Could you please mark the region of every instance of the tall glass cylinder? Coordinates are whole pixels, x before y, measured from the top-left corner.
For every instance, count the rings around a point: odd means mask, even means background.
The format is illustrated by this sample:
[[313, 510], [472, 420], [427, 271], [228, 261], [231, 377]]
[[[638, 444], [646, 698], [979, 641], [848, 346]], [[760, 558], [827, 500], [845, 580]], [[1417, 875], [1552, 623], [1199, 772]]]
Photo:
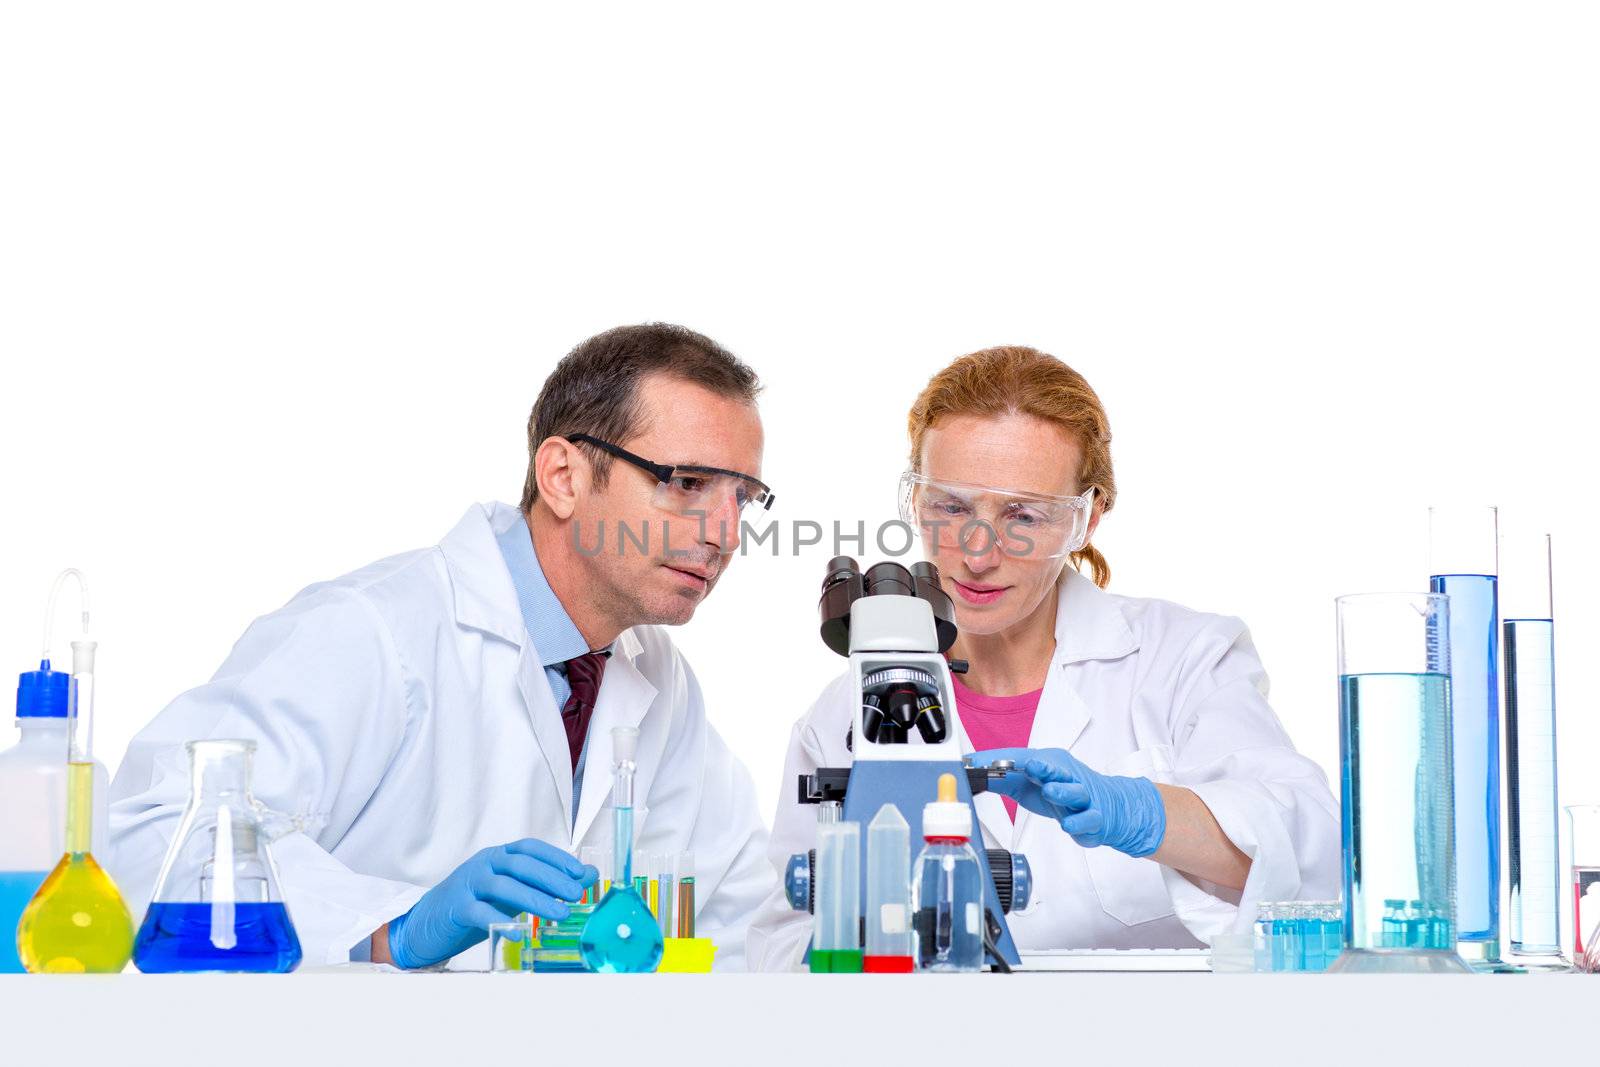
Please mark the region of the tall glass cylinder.
[[1492, 507], [1430, 507], [1430, 591], [1449, 596], [1456, 851], [1456, 895], [1458, 951], [1472, 962], [1493, 963], [1499, 959], [1499, 743], [1498, 510]]
[[1512, 952], [1525, 956], [1547, 956], [1559, 961], [1561, 891], [1557, 779], [1551, 545], [1549, 534], [1522, 535], [1503, 540], [1501, 586], [1502, 630], [1505, 667], [1505, 695], [1510, 908], [1509, 939]]
[[1343, 853], [1344, 951], [1330, 971], [1466, 971], [1455, 951], [1455, 867], [1450, 665], [1450, 604], [1446, 596], [1420, 593], [1378, 593], [1342, 597], [1336, 602], [1340, 701]]

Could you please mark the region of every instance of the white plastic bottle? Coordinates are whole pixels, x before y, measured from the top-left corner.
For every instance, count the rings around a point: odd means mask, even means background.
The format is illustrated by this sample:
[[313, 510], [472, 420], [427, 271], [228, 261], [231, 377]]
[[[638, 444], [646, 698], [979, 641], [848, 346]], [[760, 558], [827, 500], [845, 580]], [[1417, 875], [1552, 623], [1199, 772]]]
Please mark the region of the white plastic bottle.
[[[62, 857], [65, 847], [66, 801], [67, 718], [70, 674], [50, 670], [46, 660], [38, 671], [24, 673], [19, 680], [16, 725], [22, 735], [17, 744], [0, 753], [0, 972], [22, 972], [15, 936], [18, 920], [37, 888]], [[95, 838], [90, 846], [103, 857], [109, 786], [105, 768], [95, 765]]]

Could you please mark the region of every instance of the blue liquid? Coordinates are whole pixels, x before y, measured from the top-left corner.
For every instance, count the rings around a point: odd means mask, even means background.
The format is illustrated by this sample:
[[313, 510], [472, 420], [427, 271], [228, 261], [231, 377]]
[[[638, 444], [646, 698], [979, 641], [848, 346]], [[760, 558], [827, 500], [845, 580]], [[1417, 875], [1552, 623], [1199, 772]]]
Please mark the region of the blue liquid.
[[1497, 596], [1497, 577], [1481, 575], [1432, 575], [1430, 591], [1449, 595], [1455, 815], [1456, 883], [1456, 928], [1459, 941], [1498, 941], [1499, 840], [1499, 714]]
[[233, 931], [237, 944], [225, 950], [212, 943], [212, 905], [208, 903], [151, 903], [134, 945], [134, 964], [143, 973], [228, 972], [283, 973], [293, 970], [301, 960], [301, 946], [283, 903], [236, 904]]
[[1345, 946], [1354, 949], [1410, 948], [1455, 949], [1454, 924], [1455, 866], [1451, 862], [1454, 818], [1452, 778], [1450, 680], [1445, 674], [1357, 674], [1340, 678], [1344, 922]]
[[660, 928], [645, 902], [632, 887], [615, 884], [596, 908], [580, 935], [580, 946], [585, 963], [590, 970], [601, 973], [650, 973], [656, 970], [665, 948]]
[[1534, 954], [1560, 954], [1559, 915], [1561, 892], [1555, 738], [1555, 698], [1553, 622], [1547, 619], [1510, 619], [1503, 622], [1506, 672], [1506, 710], [1510, 907], [1510, 939], [1513, 951]]
[[48, 871], [0, 871], [0, 973], [21, 973], [25, 971], [17, 952], [16, 932], [22, 913], [48, 874]]
[[656, 970], [664, 951], [664, 943], [660, 927], [645, 901], [633, 886], [632, 856], [633, 810], [630, 806], [616, 806], [614, 813], [614, 879], [611, 887], [584, 925], [579, 940], [584, 965], [591, 971], [602, 973], [650, 973]]

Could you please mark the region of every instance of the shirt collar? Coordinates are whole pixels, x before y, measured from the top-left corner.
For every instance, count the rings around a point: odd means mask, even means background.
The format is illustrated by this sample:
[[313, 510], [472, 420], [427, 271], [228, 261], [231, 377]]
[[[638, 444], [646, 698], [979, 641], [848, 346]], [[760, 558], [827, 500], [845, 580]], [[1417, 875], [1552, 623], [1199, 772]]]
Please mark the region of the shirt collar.
[[521, 517], [496, 535], [496, 540], [511, 576], [522, 617], [543, 666], [554, 666], [589, 652], [588, 644], [550, 586], [539, 563], [525, 517]]
[[1116, 660], [1138, 650], [1139, 642], [1129, 625], [1117, 598], [1105, 592], [1088, 577], [1068, 566], [1060, 584], [1056, 628], [1056, 661], [1062, 664], [1098, 660]]

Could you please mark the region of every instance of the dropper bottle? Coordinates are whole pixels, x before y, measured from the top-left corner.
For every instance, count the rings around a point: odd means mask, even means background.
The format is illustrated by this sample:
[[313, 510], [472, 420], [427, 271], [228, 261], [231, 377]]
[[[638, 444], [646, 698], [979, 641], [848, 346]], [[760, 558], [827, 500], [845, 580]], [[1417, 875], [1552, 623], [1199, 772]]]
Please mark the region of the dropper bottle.
[[924, 806], [922, 825], [925, 845], [914, 864], [911, 878], [917, 970], [937, 972], [979, 972], [984, 961], [984, 875], [977, 856], [970, 844], [973, 824], [970, 806], [958, 799], [956, 776], [947, 773], [939, 776], [936, 800]]
[[76, 578], [81, 597], [82, 639], [72, 642], [73, 670], [69, 688], [67, 774], [67, 824], [65, 852], [24, 911], [17, 930], [18, 953], [27, 971], [38, 973], [119, 973], [131, 958], [134, 933], [131, 915], [116, 885], [91, 854], [94, 826], [94, 764], [92, 752], [95, 642], [89, 639], [89, 600], [86, 582], [78, 571], [69, 569], [58, 576], [51, 594], [41, 671], [49, 672], [50, 625], [58, 592], [66, 578]]

